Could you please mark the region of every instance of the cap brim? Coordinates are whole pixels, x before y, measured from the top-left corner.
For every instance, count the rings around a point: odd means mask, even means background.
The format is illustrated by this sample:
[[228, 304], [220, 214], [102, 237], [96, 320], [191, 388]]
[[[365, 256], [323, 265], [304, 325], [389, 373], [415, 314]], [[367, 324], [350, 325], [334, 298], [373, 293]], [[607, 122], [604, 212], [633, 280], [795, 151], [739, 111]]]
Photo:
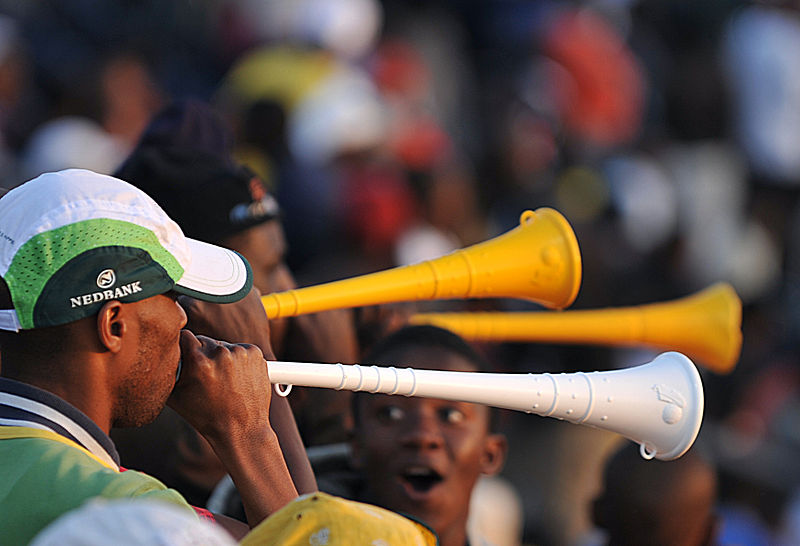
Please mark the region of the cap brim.
[[216, 303], [231, 303], [239, 300], [248, 294], [252, 287], [253, 280], [250, 265], [241, 255], [234, 251], [192, 239], [185, 238], [191, 252], [191, 263], [174, 287], [175, 291], [201, 300]]

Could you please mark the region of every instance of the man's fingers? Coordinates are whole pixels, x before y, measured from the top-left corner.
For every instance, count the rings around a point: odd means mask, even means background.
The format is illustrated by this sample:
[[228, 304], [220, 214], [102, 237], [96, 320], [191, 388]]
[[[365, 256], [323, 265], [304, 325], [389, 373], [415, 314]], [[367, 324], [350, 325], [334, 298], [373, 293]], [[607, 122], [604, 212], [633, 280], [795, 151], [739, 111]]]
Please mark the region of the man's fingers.
[[235, 361], [255, 359], [260, 362], [265, 360], [260, 348], [254, 344], [244, 343], [229, 343], [201, 335], [195, 335], [186, 329], [181, 331], [181, 356], [184, 363], [201, 364], [203, 360], [207, 360], [207, 364], [216, 363], [220, 365], [232, 365]]
[[182, 358], [195, 351], [199, 351], [201, 347], [201, 341], [190, 330], [184, 329], [180, 331], [180, 346]]

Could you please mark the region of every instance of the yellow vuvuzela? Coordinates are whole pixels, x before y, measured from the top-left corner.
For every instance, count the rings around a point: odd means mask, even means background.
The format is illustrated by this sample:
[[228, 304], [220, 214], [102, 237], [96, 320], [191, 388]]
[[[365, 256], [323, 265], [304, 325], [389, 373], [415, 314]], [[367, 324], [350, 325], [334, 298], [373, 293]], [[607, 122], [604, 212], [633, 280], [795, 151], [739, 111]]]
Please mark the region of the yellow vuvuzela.
[[711, 371], [722, 374], [732, 371], [739, 359], [742, 341], [741, 322], [741, 301], [731, 285], [720, 282], [692, 295], [674, 301], [627, 307], [559, 312], [538, 311], [524, 312], [424, 313], [413, 315], [409, 321], [413, 324], [431, 324], [446, 328], [470, 340], [505, 342], [531, 342], [589, 344], [615, 346], [639, 346], [682, 352]]
[[570, 305], [577, 295], [581, 279], [581, 258], [575, 235], [565, 218], [553, 209], [542, 208], [522, 213], [519, 226], [494, 238], [431, 260], [323, 284], [264, 295], [261, 300], [270, 319], [330, 310], [406, 301], [475, 298], [518, 298], [536, 302], [548, 308], [561, 309]]

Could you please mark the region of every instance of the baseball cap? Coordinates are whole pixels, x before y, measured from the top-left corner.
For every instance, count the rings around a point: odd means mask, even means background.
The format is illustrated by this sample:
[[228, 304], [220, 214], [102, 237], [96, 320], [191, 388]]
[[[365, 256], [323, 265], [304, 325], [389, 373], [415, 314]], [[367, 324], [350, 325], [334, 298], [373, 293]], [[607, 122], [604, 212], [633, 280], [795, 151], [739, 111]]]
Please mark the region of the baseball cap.
[[331, 546], [347, 546], [357, 544], [391, 546], [438, 546], [438, 539], [435, 533], [423, 524], [394, 512], [375, 506], [350, 500], [320, 492], [300, 496], [263, 521], [241, 540], [240, 546], [285, 546], [317, 544]]
[[8, 286], [13, 308], [0, 310], [0, 330], [30, 329], [65, 324], [97, 313], [106, 300], [116, 299], [125, 303], [137, 301], [173, 290], [208, 302], [223, 303], [237, 301], [248, 293], [252, 285], [252, 273], [246, 259], [233, 251], [185, 237], [178, 225], [146, 194], [134, 186], [116, 178], [81, 169], [45, 173], [13, 189], [0, 199], [0, 275]]
[[278, 204], [259, 178], [245, 166], [233, 161], [233, 139], [230, 129], [219, 115], [207, 103], [194, 99], [187, 99], [174, 102], [157, 114], [148, 125], [132, 153], [113, 175], [133, 184], [149, 195], [179, 224], [186, 235], [203, 241], [218, 242], [229, 236], [279, 216]]

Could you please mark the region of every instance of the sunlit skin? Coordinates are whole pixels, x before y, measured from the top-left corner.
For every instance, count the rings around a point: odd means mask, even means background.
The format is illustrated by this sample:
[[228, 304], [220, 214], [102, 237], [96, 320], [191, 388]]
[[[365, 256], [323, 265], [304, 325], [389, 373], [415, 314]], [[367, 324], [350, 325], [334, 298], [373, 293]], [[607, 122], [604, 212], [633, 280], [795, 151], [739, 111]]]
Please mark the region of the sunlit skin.
[[158, 295], [139, 302], [124, 304], [134, 308], [139, 320], [130, 322], [129, 328], [132, 342], [125, 350], [135, 352], [136, 356], [128, 361], [132, 364], [127, 369], [117, 385], [116, 393], [119, 403], [115, 409], [112, 426], [125, 427], [137, 427], [152, 422], [163, 408], [174, 386], [180, 355], [180, 330], [186, 325], [187, 317], [183, 309], [177, 302], [177, 294], [172, 291], [164, 295]]
[[[401, 396], [372, 395], [359, 398], [359, 418], [353, 443], [355, 464], [363, 473], [366, 481], [365, 500], [401, 513], [409, 514], [426, 522], [437, 532], [443, 546], [464, 546], [466, 539], [466, 524], [471, 492], [480, 475], [497, 473], [502, 465], [506, 445], [503, 436], [490, 433], [489, 408], [477, 404]], [[473, 364], [461, 356], [441, 349], [409, 348], [384, 359], [421, 369], [435, 369], [455, 371], [477, 371]]]
[[[253, 283], [263, 295], [290, 289], [295, 287], [294, 279], [284, 261], [287, 245], [283, 230], [278, 220], [270, 220], [232, 235], [221, 241], [222, 245], [235, 250], [244, 256], [250, 264], [253, 271]], [[270, 338], [272, 347], [276, 353], [280, 354], [289, 324], [286, 318], [270, 320]]]
[[[257, 289], [238, 302], [224, 305], [180, 299], [186, 308], [179, 304], [173, 292], [129, 303], [109, 299], [96, 314], [59, 326], [1, 334], [4, 353], [3, 376], [28, 383], [52, 393], [78, 408], [108, 434], [112, 426], [133, 426], [153, 420], [166, 402], [202, 436], [236, 483], [250, 528], [299, 495], [283, 453], [303, 446], [298, 435], [281, 438], [271, 423], [271, 391], [263, 354], [272, 354], [268, 343], [252, 332], [267, 338], [269, 327]], [[212, 321], [223, 339], [263, 341], [264, 351], [254, 344], [225, 342], [186, 330], [187, 310], [196, 324]], [[219, 515], [216, 519], [239, 540], [249, 530], [248, 525]], [[305, 486], [316, 488], [310, 466], [305, 458], [309, 479], [304, 475], [297, 479]], [[184, 365], [176, 387], [176, 374], [181, 358]]]
[[112, 300], [105, 303], [97, 314], [59, 326], [21, 331], [15, 334], [3, 333], [4, 355], [3, 376], [28, 383], [48, 391], [68, 401], [83, 412], [107, 433], [112, 426], [129, 427], [149, 423], [158, 415], [174, 387], [176, 372], [181, 356], [180, 339], [188, 318], [172, 292], [128, 303]]
[[[249, 263], [253, 273], [253, 285], [262, 294], [282, 291], [295, 287], [295, 282], [284, 260], [287, 249], [287, 244], [280, 220], [274, 219], [256, 225], [227, 237], [217, 243], [241, 253]], [[305, 454], [305, 450], [296, 428], [291, 408], [287, 399], [281, 398], [273, 406], [273, 426], [296, 440], [290, 449], [289, 444], [282, 444], [288, 463], [297, 479], [297, 486], [305, 492], [316, 489], [316, 482]], [[268, 358], [275, 360], [275, 354], [283, 355], [286, 346], [290, 323], [286, 318], [269, 321], [269, 344], [254, 340], [263, 347], [269, 347]], [[210, 450], [201, 448], [195, 452], [196, 457], [191, 461], [187, 461], [187, 468], [197, 469], [206, 474], [206, 480], [214, 473], [208, 470], [215, 465], [215, 456]], [[186, 470], [185, 474], [190, 475], [193, 470]], [[217, 472], [222, 472], [222, 468], [217, 465]], [[214, 333], [214, 337], [226, 339]], [[239, 341], [237, 338], [228, 341]]]

